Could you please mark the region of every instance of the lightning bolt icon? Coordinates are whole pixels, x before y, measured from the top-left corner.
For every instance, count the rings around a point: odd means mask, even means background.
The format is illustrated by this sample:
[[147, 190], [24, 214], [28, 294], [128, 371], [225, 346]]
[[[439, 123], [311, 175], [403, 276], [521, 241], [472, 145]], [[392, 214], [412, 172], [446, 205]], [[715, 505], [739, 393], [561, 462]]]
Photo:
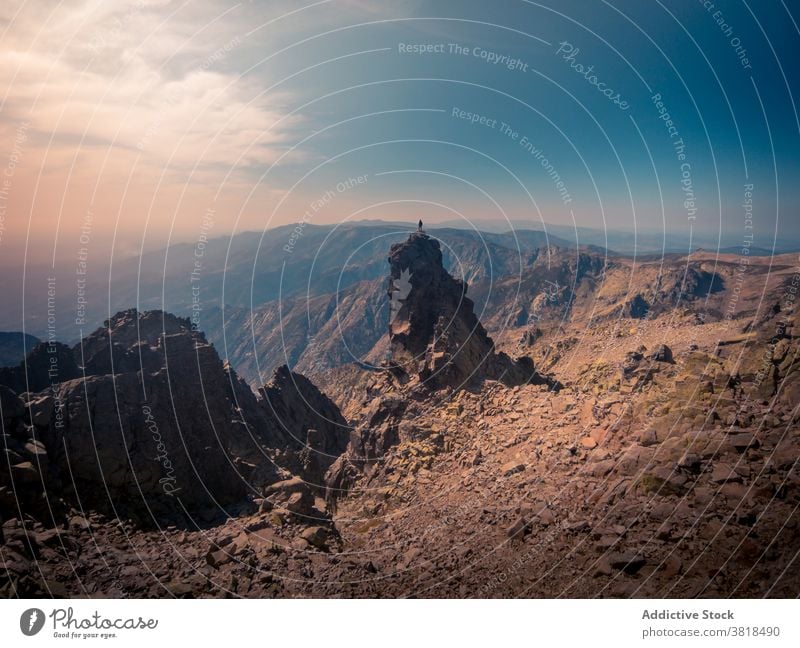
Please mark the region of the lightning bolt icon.
[[31, 613], [29, 621], [29, 631], [32, 630], [36, 622], [38, 617], [38, 613], [34, 609]]

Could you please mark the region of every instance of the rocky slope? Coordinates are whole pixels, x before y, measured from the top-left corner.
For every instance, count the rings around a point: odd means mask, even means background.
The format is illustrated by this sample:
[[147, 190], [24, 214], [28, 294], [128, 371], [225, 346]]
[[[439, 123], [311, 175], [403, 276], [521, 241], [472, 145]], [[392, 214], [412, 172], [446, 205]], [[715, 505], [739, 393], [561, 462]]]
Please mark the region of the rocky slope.
[[[677, 323], [696, 340], [672, 356], [660, 343], [664, 338], [686, 336], [664, 321], [648, 321], [646, 330], [620, 338], [621, 347], [634, 350], [561, 370], [568, 387], [557, 396], [529, 386], [508, 390], [498, 385], [477, 395], [465, 391], [415, 410], [419, 440], [401, 443], [383, 469], [384, 477], [341, 504], [337, 515], [353, 521], [339, 527], [344, 540], [369, 553], [378, 573], [389, 573], [398, 593], [434, 596], [796, 596], [800, 585], [796, 556], [800, 541], [798, 450], [800, 431], [795, 421], [799, 345], [792, 312], [782, 312], [777, 318], [778, 341], [769, 328], [745, 340], [720, 324]], [[603, 344], [604, 334], [588, 336], [588, 344]], [[776, 374], [777, 382], [757, 378]]]

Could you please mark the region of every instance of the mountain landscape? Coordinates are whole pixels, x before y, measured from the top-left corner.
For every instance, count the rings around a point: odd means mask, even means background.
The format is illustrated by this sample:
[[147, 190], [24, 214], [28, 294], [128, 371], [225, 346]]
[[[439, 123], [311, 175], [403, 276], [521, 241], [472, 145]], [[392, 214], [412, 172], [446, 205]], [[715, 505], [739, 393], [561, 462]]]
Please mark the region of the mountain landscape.
[[325, 643], [327, 648], [391, 645], [480, 647], [538, 643], [617, 648], [690, 637], [699, 644], [798, 645], [800, 589], [800, 218], [800, 2], [387, 1], [15, 0], [0, 3], [0, 137], [0, 537], [0, 625], [6, 643], [115, 639], [121, 645]]
[[[797, 255], [760, 257], [702, 252], [629, 257], [528, 232], [487, 235], [449, 229], [426, 232], [374, 226], [337, 231], [309, 228], [308, 248], [282, 260], [280, 236], [262, 266], [240, 251], [230, 272], [220, 239], [214, 248], [222, 266], [214, 290], [225, 285], [225, 300], [195, 320], [155, 308], [123, 308], [75, 344], [25, 339], [26, 359], [12, 352], [0, 375], [4, 459], [0, 463], [0, 591], [3, 596], [233, 597], [794, 597], [800, 585], [800, 497], [798, 403], [800, 396], [800, 337], [796, 322]], [[260, 303], [247, 307], [251, 286]]]

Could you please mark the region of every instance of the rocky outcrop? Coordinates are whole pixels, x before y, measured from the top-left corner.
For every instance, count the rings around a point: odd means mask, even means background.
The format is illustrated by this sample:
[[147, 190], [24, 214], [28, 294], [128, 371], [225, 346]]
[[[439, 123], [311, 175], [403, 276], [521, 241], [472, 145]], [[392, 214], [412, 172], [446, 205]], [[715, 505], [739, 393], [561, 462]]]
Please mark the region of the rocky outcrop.
[[188, 318], [176, 317], [166, 312], [157, 310], [140, 313], [134, 308], [118, 313], [104, 323], [104, 326], [85, 338], [73, 348], [73, 355], [81, 360], [85, 375], [99, 375], [133, 373], [142, 370], [146, 372], [158, 371], [169, 359], [164, 356], [166, 341], [171, 336], [186, 334], [192, 330]]
[[[260, 497], [268, 485], [295, 475], [319, 487], [325, 472], [345, 448], [349, 437], [347, 424], [336, 406], [307, 379], [282, 367], [258, 397], [221, 359], [202, 333], [192, 329], [189, 320], [158, 311], [140, 313], [130, 309], [114, 316], [72, 350], [60, 345], [60, 353], [82, 357], [85, 365], [72, 371], [84, 377], [55, 381], [39, 393], [27, 393], [25, 403], [9, 388], [3, 388], [3, 416], [8, 462], [22, 478], [36, 474], [40, 494], [44, 487], [44, 470], [35, 463], [25, 472], [31, 456], [21, 451], [30, 446], [47, 459], [48, 475], [63, 482], [59, 495], [67, 501], [146, 523], [229, 506], [249, 496]], [[20, 482], [8, 486], [20, 492]]]
[[103, 510], [114, 509], [120, 514], [158, 515], [208, 506], [223, 506], [244, 497], [252, 488], [248, 481], [253, 467], [231, 451], [258, 442], [258, 433], [243, 420], [231, 395], [228, 376], [216, 352], [201, 333], [192, 331], [187, 320], [155, 311], [139, 317], [135, 310], [123, 312], [106, 322], [106, 326], [82, 341], [88, 377], [61, 383], [53, 392], [54, 403], [46, 404], [61, 412], [42, 428], [41, 435], [62, 472], [74, 475], [75, 496]]
[[642, 319], [646, 317], [650, 309], [650, 305], [647, 301], [641, 294], [637, 294], [632, 299], [625, 303], [623, 310], [623, 316], [635, 319]]
[[284, 365], [277, 369], [271, 381], [258, 391], [261, 397], [259, 404], [265, 416], [270, 422], [271, 446], [281, 448], [281, 459], [286, 468], [299, 475], [316, 487], [322, 487], [325, 473], [338, 457], [346, 450], [350, 436], [350, 427], [337, 406], [310, 381], [300, 374], [292, 372]]
[[23, 402], [11, 389], [0, 385], [0, 411], [2, 426], [2, 458], [0, 458], [0, 519], [6, 519], [17, 516], [20, 510], [42, 519], [48, 519], [60, 509], [57, 500], [48, 501], [47, 492], [48, 487], [55, 489], [61, 485], [54, 478], [47, 451], [43, 443], [38, 439]]
[[354, 427], [347, 450], [331, 467], [326, 476], [328, 501], [334, 503], [364, 478], [368, 481], [379, 474], [386, 458], [396, 446], [408, 441], [419, 442], [420, 438], [407, 421], [418, 415], [422, 403], [435, 408], [434, 399], [464, 389], [478, 389], [485, 380], [495, 380], [507, 386], [534, 384], [557, 388], [560, 384], [539, 374], [530, 358], [525, 357], [514, 360], [504, 353], [499, 353], [474, 312], [474, 303], [466, 296], [467, 284], [452, 277], [445, 268], [439, 241], [418, 230], [411, 234], [406, 242], [392, 245], [388, 259], [390, 266], [388, 293], [390, 309], [389, 333], [391, 360], [367, 385], [359, 417]]
[[[409, 396], [386, 389], [386, 393], [377, 395], [365, 404], [360, 420], [351, 433], [348, 448], [332, 465], [326, 475], [326, 497], [330, 506], [335, 507], [338, 500], [352, 490], [359, 481], [365, 478], [368, 480], [376, 469], [380, 469], [385, 458], [403, 439], [400, 430], [403, 419], [409, 408]], [[386, 386], [391, 383], [391, 377], [384, 377], [382, 381]]]
[[513, 360], [503, 353], [497, 353], [492, 340], [474, 313], [474, 304], [467, 296], [467, 284], [450, 276], [443, 266], [441, 249], [438, 241], [422, 232], [414, 232], [405, 243], [393, 245], [389, 254], [390, 273], [388, 293], [391, 309], [389, 329], [393, 363], [431, 388], [453, 387], [457, 389], [473, 386], [488, 378], [512, 385], [547, 382], [534, 368], [533, 361], [528, 358]]
[[369, 472], [370, 468], [384, 457], [401, 441], [400, 426], [409, 404], [407, 395], [389, 392], [384, 394], [377, 395], [365, 404], [359, 421], [351, 434], [347, 453], [341, 455], [331, 468], [327, 476], [328, 496], [333, 501], [350, 489], [361, 473]]

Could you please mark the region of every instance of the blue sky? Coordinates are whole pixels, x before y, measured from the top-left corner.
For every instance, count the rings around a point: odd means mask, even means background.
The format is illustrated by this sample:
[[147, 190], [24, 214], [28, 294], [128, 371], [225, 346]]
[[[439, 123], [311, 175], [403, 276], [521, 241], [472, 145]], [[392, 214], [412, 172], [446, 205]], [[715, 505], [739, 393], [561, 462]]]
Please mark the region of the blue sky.
[[[138, 0], [109, 7], [107, 2], [72, 0], [54, 7], [44, 2], [11, 3], [1, 10], [4, 95], [0, 131], [9, 147], [22, 136], [0, 247], [70, 253], [87, 211], [93, 213], [93, 240], [112, 240], [119, 254], [195, 238], [205, 213], [214, 212], [214, 234], [251, 230], [308, 219], [322, 224], [364, 218], [417, 220], [489, 219], [566, 224], [698, 236], [736, 246], [752, 233], [756, 245], [800, 238], [798, 217], [798, 18], [780, 1], [764, 3], [688, 1], [430, 2], [169, 2]], [[746, 185], [752, 185], [752, 214], [745, 213]]]

